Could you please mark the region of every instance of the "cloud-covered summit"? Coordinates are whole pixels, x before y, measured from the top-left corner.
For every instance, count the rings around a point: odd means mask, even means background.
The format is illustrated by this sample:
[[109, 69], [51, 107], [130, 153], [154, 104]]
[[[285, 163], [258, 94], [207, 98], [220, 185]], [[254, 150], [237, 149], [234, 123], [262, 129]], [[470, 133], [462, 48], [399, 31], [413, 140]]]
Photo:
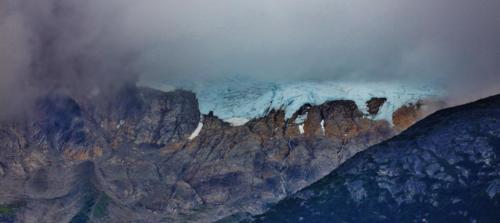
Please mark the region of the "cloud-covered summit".
[[319, 0], [303, 1], [295, 0], [255, 1], [203, 0], [180, 1], [145, 0], [141, 1], [121, 0], [98, 1], [56, 0], [0, 0], [0, 102], [3, 108], [17, 107], [19, 103], [50, 91], [61, 91], [84, 95], [132, 82], [139, 78], [154, 81], [215, 79], [226, 77], [250, 76], [261, 79], [278, 80], [324, 80], [424, 82], [445, 86], [454, 98], [462, 101], [500, 92], [500, 15], [500, 2], [496, 0], [469, 1], [465, 0], [424, 0], [420, 1], [402, 0]]

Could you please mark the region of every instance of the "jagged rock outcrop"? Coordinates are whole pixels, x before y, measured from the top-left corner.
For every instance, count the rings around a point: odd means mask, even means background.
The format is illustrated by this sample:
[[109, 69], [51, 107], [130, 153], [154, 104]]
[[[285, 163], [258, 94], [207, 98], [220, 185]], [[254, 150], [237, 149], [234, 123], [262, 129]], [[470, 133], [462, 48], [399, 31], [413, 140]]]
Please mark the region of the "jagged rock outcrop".
[[[253, 219], [249, 218], [243, 221], [262, 222], [442, 222], [446, 221], [467, 222], [497, 222], [500, 217], [500, 123], [500, 94], [469, 104], [439, 111], [428, 117], [394, 138], [379, 144], [359, 153], [324, 178], [281, 202], [266, 213]], [[237, 222], [243, 215], [239, 215], [225, 220]]]
[[392, 118], [394, 125], [398, 130], [402, 130], [406, 129], [412, 125], [418, 118], [423, 116], [421, 108], [421, 104], [422, 103], [419, 102], [415, 103], [411, 103], [403, 106], [395, 111]]
[[387, 100], [387, 98], [381, 98], [375, 97], [373, 98], [372, 98], [368, 101], [366, 103], [368, 109], [368, 113], [371, 115], [375, 115], [379, 112], [380, 108]]
[[433, 112], [442, 108], [448, 107], [445, 102], [441, 100], [429, 99], [423, 100], [423, 99], [415, 102], [404, 105], [396, 110], [392, 115], [392, 120], [394, 127], [398, 131], [402, 131], [413, 125], [416, 121], [420, 120]]
[[[275, 110], [242, 126], [232, 126], [211, 114], [200, 116], [195, 94], [184, 91], [163, 92], [145, 88], [127, 87], [111, 98], [72, 98], [62, 95], [47, 96], [38, 101], [35, 115], [22, 120], [0, 123], [0, 219], [23, 222], [210, 222], [237, 213], [262, 213], [271, 204], [323, 177], [357, 152], [394, 135], [399, 131], [386, 121], [373, 119], [361, 112], [354, 102], [345, 100], [328, 102], [321, 105], [305, 105], [290, 119], [286, 119], [283, 111]], [[197, 136], [190, 137], [201, 121], [203, 127]], [[1, 213], [4, 206], [8, 214]]]

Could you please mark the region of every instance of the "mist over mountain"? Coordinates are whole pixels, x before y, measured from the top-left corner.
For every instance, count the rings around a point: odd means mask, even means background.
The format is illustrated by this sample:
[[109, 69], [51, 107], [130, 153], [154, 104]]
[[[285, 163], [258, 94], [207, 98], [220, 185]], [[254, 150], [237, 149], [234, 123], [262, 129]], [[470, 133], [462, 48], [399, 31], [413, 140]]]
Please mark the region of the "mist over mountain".
[[497, 15], [500, 3], [494, 0], [474, 2], [464, 0], [414, 1], [383, 0], [375, 2], [366, 0], [342, 1], [317, 0], [313, 1], [234, 1], [216, 0], [209, 3], [200, 0], [190, 1], [130, 1], [22, 0], [1, 0], [0, 19], [0, 100], [3, 114], [16, 113], [32, 99], [49, 92], [64, 92], [89, 97], [128, 83], [134, 83], [138, 78], [149, 81], [199, 80], [246, 76], [262, 79], [275, 80], [387, 81], [414, 82], [437, 84], [445, 88], [453, 102], [462, 102], [499, 91], [499, 84], [500, 19]]
[[237, 221], [249, 216], [258, 216], [252, 220], [268, 222], [278, 219], [294, 222], [307, 218], [321, 222], [337, 219], [396, 221], [436, 219], [442, 221], [441, 216], [488, 221], [498, 217], [499, 197], [499, 96], [438, 112], [419, 122], [437, 109], [500, 93], [500, 0], [309, 0], [141, 0], [0, 0], [0, 189], [0, 222], [214, 222], [220, 220]]
[[45, 0], [41, 1], [29, 0], [18, 1], [2, 0], [0, 12], [0, 102], [2, 106], [0, 116], [12, 117], [13, 114], [17, 115], [33, 105], [36, 98], [48, 94], [61, 93], [84, 98], [96, 96], [104, 92], [110, 92], [128, 83], [134, 84], [139, 72], [132, 66], [138, 54], [135, 48], [139, 46], [130, 39], [120, 37], [125, 34], [116, 26], [113, 7], [104, 7], [97, 1], [75, 1]]

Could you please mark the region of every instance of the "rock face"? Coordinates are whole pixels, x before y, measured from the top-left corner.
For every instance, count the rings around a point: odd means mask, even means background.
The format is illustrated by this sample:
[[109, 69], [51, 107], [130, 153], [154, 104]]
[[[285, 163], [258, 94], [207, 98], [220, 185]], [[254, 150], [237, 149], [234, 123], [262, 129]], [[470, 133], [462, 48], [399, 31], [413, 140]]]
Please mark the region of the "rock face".
[[[145, 88], [128, 87], [111, 98], [93, 98], [75, 99], [62, 95], [52, 95], [40, 99], [37, 104], [36, 114], [25, 119], [0, 123], [0, 220], [19, 222], [211, 222], [224, 217], [240, 213], [262, 213], [272, 204], [320, 179], [356, 153], [398, 133], [387, 121], [371, 119], [360, 111], [354, 102], [345, 100], [328, 102], [317, 106], [305, 105], [290, 118], [286, 120], [284, 111], [270, 111], [267, 116], [253, 120], [242, 126], [234, 127], [210, 114], [201, 117], [195, 95], [185, 91], [163, 92]], [[201, 121], [203, 127], [195, 137], [190, 137]]]
[[418, 100], [417, 102], [411, 103], [406, 104], [395, 110], [395, 111], [392, 115], [392, 120], [394, 127], [397, 131], [402, 131], [413, 125], [416, 121], [420, 120], [435, 111], [443, 108], [448, 107], [444, 101], [438, 100]]
[[368, 113], [372, 115], [374, 115], [378, 113], [380, 108], [387, 100], [387, 98], [379, 98], [375, 97], [366, 102], [368, 109]]
[[415, 121], [416, 120], [423, 115], [422, 113], [420, 101], [414, 104], [412, 103], [405, 105], [398, 109], [393, 113], [393, 115], [392, 119], [395, 126], [398, 130], [402, 130], [406, 129], [412, 125]]
[[500, 95], [469, 104], [440, 111], [423, 120], [392, 139], [372, 147], [358, 154], [324, 178], [281, 202], [265, 214], [248, 221], [261, 222], [442, 222], [446, 221], [469, 222], [496, 222], [500, 217], [500, 129]]

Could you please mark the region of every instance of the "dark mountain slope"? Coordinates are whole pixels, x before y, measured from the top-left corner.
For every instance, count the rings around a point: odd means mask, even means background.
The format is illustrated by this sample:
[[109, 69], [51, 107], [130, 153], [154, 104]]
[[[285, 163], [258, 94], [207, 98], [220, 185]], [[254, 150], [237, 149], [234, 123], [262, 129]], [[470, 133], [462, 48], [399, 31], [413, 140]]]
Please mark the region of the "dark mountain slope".
[[263, 215], [252, 220], [256, 222], [442, 222], [446, 221], [467, 222], [500, 222], [500, 94], [472, 103], [440, 111], [419, 122], [403, 133], [391, 139], [359, 153], [320, 181], [302, 190], [295, 195], [284, 200]]
[[[0, 122], [0, 222], [210, 222], [239, 213], [251, 215], [263, 213], [269, 206], [322, 178], [356, 153], [397, 134], [400, 130], [386, 121], [374, 119], [372, 114], [362, 113], [365, 109], [357, 107], [355, 101], [345, 100], [330, 101], [320, 105], [305, 105], [288, 120], [283, 110], [271, 110], [266, 116], [254, 119], [242, 126], [232, 126], [210, 113], [201, 117], [196, 97], [192, 92], [182, 91], [163, 92], [147, 88], [127, 86], [111, 96], [71, 97], [67, 95], [47, 95], [40, 98], [30, 115], [23, 119]], [[405, 120], [415, 120], [419, 109], [415, 109], [398, 117]], [[375, 110], [384, 104], [382, 100], [377, 103], [370, 103], [369, 108]]]

